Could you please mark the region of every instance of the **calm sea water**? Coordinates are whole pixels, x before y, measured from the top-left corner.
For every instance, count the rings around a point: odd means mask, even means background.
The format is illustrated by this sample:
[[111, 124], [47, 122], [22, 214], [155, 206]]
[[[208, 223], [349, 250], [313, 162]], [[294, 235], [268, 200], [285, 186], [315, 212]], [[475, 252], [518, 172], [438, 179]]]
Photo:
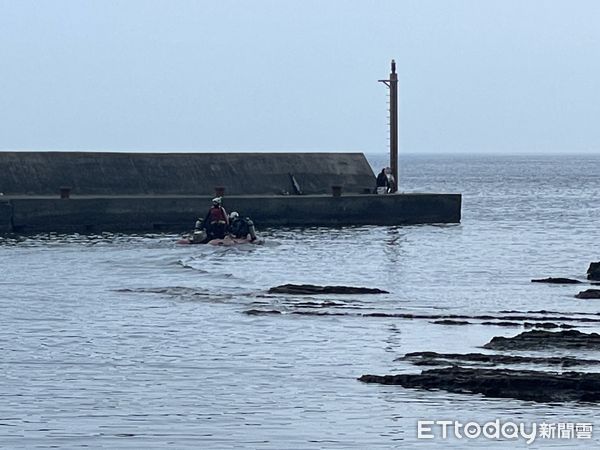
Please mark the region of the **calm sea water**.
[[[398, 386], [366, 385], [355, 380], [364, 373], [417, 372], [421, 369], [394, 359], [410, 351], [477, 352], [494, 335], [512, 336], [524, 330], [481, 325], [443, 326], [424, 320], [360, 316], [362, 312], [493, 313], [503, 310], [600, 313], [600, 302], [573, 298], [579, 287], [531, 284], [530, 278], [550, 276], [584, 277], [589, 262], [599, 260], [600, 156], [401, 156], [401, 191], [463, 192], [463, 222], [459, 225], [290, 229], [261, 230], [266, 245], [243, 248], [177, 247], [175, 235], [45, 235], [0, 239], [0, 368], [0, 445], [5, 448], [269, 448], [327, 448], [482, 447], [512, 448], [526, 445], [521, 441], [416, 440], [417, 419], [476, 421], [499, 419], [529, 422], [594, 422], [594, 442], [573, 440], [537, 440], [533, 447], [587, 447], [600, 444], [600, 406], [569, 404], [547, 404], [405, 389]], [[387, 295], [298, 297], [266, 294], [269, 287], [289, 282], [377, 287], [390, 291]], [[249, 309], [281, 311], [285, 314], [253, 316], [243, 313]], [[376, 174], [385, 164], [385, 156], [370, 156]], [[345, 315], [293, 315], [294, 311], [315, 311]], [[600, 358], [600, 354], [581, 352], [574, 356]], [[600, 331], [598, 327], [585, 325], [581, 331]]]

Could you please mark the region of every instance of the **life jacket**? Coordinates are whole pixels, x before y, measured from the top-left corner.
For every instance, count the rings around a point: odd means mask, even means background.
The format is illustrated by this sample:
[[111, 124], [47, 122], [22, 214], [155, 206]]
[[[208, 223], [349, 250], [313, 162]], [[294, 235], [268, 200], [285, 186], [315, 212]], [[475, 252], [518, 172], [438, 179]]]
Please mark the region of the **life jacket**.
[[210, 210], [209, 215], [209, 219], [210, 223], [216, 223], [221, 222], [226, 223], [226, 216], [223, 208], [219, 206], [217, 207], [212, 207]]

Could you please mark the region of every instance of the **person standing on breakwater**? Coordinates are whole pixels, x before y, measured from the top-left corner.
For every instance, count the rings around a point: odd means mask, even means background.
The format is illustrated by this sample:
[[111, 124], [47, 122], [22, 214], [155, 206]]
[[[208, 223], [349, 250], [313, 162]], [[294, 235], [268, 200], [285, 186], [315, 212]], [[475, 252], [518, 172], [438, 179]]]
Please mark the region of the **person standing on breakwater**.
[[229, 218], [225, 210], [222, 205], [222, 200], [220, 196], [212, 199], [212, 205], [207, 214], [203, 222], [203, 224], [208, 236], [208, 240], [217, 239], [224, 239], [229, 223]]
[[396, 192], [396, 188], [395, 186], [396, 182], [392, 173], [392, 171], [390, 167], [386, 167], [384, 170], [387, 180], [387, 193], [391, 193]]
[[378, 194], [385, 194], [387, 193], [389, 188], [389, 184], [388, 177], [386, 173], [386, 169], [384, 168], [378, 175], [376, 181], [376, 188], [375, 193]]

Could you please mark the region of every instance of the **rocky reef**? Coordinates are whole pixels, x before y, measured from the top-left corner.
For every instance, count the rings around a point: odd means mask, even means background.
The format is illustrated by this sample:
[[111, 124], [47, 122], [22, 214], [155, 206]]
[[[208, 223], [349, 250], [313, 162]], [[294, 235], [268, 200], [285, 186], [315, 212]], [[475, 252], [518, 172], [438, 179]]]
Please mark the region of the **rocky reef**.
[[273, 287], [268, 290], [268, 293], [273, 294], [313, 295], [318, 294], [383, 294], [388, 293], [387, 291], [375, 288], [356, 287], [346, 286], [322, 286], [307, 284], [303, 284], [299, 285], [295, 284], [287, 284]]
[[565, 372], [561, 373], [526, 370], [470, 368], [462, 367], [448, 367], [423, 371], [419, 374], [404, 374], [379, 376], [369, 374], [361, 376], [359, 380], [366, 383], [377, 383], [389, 385], [400, 385], [406, 388], [413, 388], [431, 390], [441, 389], [455, 393], [481, 394], [488, 397], [505, 398], [513, 398], [530, 401], [543, 402], [565, 402], [569, 401], [586, 402], [600, 402], [600, 374], [596, 373]]
[[505, 337], [497, 336], [483, 346], [485, 349], [502, 350], [538, 350], [548, 348], [587, 349], [593, 349], [600, 350], [600, 334], [594, 333], [585, 333], [575, 330], [567, 330], [556, 332], [551, 332], [540, 330], [532, 330], [513, 337]]
[[[536, 356], [472, 353], [465, 354], [428, 352], [413, 352], [400, 357], [395, 361], [407, 361], [417, 366], [434, 366], [417, 374], [376, 375], [370, 374], [362, 375], [359, 380], [366, 383], [376, 383], [428, 390], [443, 390], [454, 393], [475, 394], [499, 398], [513, 398], [523, 400], [541, 402], [600, 402], [600, 373], [574, 372], [555, 372], [568, 367], [600, 366], [600, 359], [582, 359], [570, 356]], [[600, 333], [585, 333], [575, 330], [552, 332], [540, 330], [532, 330], [510, 337], [495, 337], [482, 347], [487, 349], [503, 351], [512, 350], [540, 351], [559, 348], [568, 349], [600, 350]], [[550, 367], [554, 370], [528, 370], [513, 367], [519, 365]], [[510, 366], [510, 368], [498, 368], [498, 366]]]
[[559, 278], [548, 277], [550, 278], [538, 279], [532, 279], [531, 282], [543, 283], [558, 284], [577, 284], [581, 283], [581, 281], [573, 279], [566, 278], [562, 278], [558, 277]]
[[574, 296], [577, 298], [582, 299], [600, 299], [600, 289], [588, 289], [580, 292]]
[[423, 352], [413, 352], [396, 359], [396, 361], [408, 361], [417, 366], [438, 366], [461, 365], [493, 366], [500, 365], [530, 365], [557, 366], [561, 368], [581, 366], [595, 366], [600, 365], [600, 360], [590, 359], [582, 359], [571, 357], [551, 357], [521, 356], [498, 354], [469, 353], [465, 354], [451, 353]]
[[591, 280], [600, 281], [600, 262], [591, 262], [587, 271], [587, 279]]

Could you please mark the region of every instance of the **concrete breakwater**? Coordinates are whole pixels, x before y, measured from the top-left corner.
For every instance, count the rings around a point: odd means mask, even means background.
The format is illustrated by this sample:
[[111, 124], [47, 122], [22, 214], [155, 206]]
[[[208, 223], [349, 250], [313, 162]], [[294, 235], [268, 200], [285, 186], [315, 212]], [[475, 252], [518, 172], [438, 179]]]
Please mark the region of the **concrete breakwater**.
[[[203, 217], [210, 205], [210, 196], [148, 196], [72, 197], [68, 199], [21, 196], [6, 196], [0, 203], [0, 232], [28, 233], [53, 231], [62, 232], [139, 231], [165, 230], [180, 231], [191, 228], [197, 216]], [[278, 226], [392, 225], [426, 223], [460, 223], [461, 199], [460, 194], [428, 194], [366, 195], [354, 194], [337, 197], [321, 195], [285, 196], [224, 196], [224, 205], [229, 212], [235, 210], [254, 219], [257, 227]]]
[[179, 154], [40, 152], [0, 152], [0, 232], [24, 233], [53, 231], [70, 232], [179, 230], [190, 228], [198, 216], [203, 217], [217, 191], [225, 191], [225, 209], [252, 217], [258, 227], [284, 226], [391, 225], [425, 223], [458, 223], [461, 215], [461, 196], [457, 194], [413, 194], [371, 195], [376, 181], [373, 172], [363, 153], [191, 153]]
[[268, 195], [295, 194], [297, 189], [303, 194], [330, 194], [332, 185], [342, 186], [345, 193], [360, 193], [374, 188], [375, 176], [363, 153], [105, 153], [83, 152], [0, 152], [0, 191], [6, 195], [57, 195], [61, 187], [70, 187], [74, 195], [211, 195], [217, 186], [225, 187], [227, 195]]

